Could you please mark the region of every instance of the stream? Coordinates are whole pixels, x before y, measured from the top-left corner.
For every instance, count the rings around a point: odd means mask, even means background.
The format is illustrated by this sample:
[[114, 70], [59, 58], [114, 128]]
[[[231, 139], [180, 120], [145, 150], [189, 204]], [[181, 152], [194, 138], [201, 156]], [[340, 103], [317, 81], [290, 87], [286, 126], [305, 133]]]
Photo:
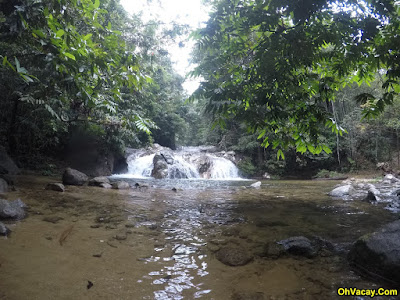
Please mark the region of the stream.
[[[20, 188], [9, 195], [9, 199], [20, 198], [29, 205], [29, 217], [11, 226], [12, 233], [9, 238], [0, 238], [0, 299], [267, 299], [339, 299], [336, 293], [338, 287], [374, 288], [381, 285], [356, 275], [349, 267], [346, 260], [346, 252], [353, 241], [362, 235], [373, 231], [378, 227], [395, 219], [395, 215], [379, 206], [357, 201], [332, 200], [327, 194], [337, 182], [327, 181], [264, 181], [260, 190], [247, 187], [255, 181], [199, 180], [167, 180], [139, 179], [141, 185], [147, 183], [148, 187], [125, 190], [108, 190], [95, 187], [82, 187], [68, 186], [66, 192], [60, 193], [42, 190], [50, 178], [25, 176], [18, 179]], [[293, 236], [303, 236], [328, 241], [336, 250], [322, 252], [313, 258], [285, 255], [270, 257], [265, 250], [268, 245]], [[218, 261], [216, 253], [224, 247], [241, 247], [252, 260], [242, 266], [228, 266]], [[59, 242], [60, 234], [72, 224], [73, 230], [62, 246]], [[127, 178], [133, 188], [138, 179]], [[57, 222], [48, 222], [49, 217], [59, 217]], [[88, 280], [94, 285], [87, 289]]]

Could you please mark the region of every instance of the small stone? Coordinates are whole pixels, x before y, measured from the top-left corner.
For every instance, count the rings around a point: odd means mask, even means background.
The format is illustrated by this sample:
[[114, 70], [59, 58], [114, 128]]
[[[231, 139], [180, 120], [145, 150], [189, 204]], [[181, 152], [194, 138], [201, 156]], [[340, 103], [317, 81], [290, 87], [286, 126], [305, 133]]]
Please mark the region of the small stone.
[[57, 221], [63, 220], [63, 218], [58, 216], [50, 216], [48, 217], [44, 217], [42, 220], [46, 222], [54, 223], [55, 224], [59, 222]]
[[53, 240], [54, 239], [50, 236], [46, 236], [45, 239], [49, 240]]
[[113, 225], [108, 225], [104, 228], [109, 229], [117, 229], [117, 226]]
[[102, 257], [103, 252], [101, 252], [93, 254], [93, 257], [98, 257], [98, 258]]
[[171, 189], [173, 192], [177, 192], [177, 189], [175, 187]]
[[221, 249], [220, 246], [210, 243], [208, 243], [207, 246], [208, 250], [209, 250], [214, 253], [215, 252], [219, 251]]
[[124, 181], [116, 181], [118, 182], [113, 182], [112, 184], [112, 188], [115, 189], [129, 189], [130, 187], [129, 183], [128, 183]]
[[104, 176], [99, 176], [101, 177], [95, 177], [90, 180], [89, 181], [89, 185], [92, 186], [100, 186], [100, 185], [105, 183], [106, 184], [110, 184], [110, 182], [108, 178]]
[[95, 225], [91, 225], [90, 228], [98, 228], [102, 227], [98, 224], [93, 224]]
[[256, 182], [250, 185], [250, 187], [255, 188], [260, 188], [261, 186], [261, 182], [259, 181], [257, 182]]
[[102, 183], [98, 185], [100, 186], [98, 187], [101, 187], [107, 189], [111, 189], [112, 187], [112, 185], [108, 183]]
[[126, 240], [127, 239], [127, 235], [122, 233], [123, 234], [117, 234], [115, 238], [117, 239], [115, 240], [123, 241], [121, 240]]
[[54, 191], [63, 192], [65, 191], [65, 186], [61, 183], [49, 183], [45, 188], [46, 190], [50, 190]]

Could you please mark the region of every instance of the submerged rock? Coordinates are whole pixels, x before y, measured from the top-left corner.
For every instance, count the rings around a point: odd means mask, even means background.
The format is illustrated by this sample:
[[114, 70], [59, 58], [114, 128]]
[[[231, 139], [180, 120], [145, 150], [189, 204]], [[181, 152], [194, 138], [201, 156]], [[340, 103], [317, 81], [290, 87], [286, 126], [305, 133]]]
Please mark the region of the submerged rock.
[[307, 257], [307, 258], [311, 258], [316, 256], [319, 249], [317, 249], [316, 245], [315, 247], [309, 239], [303, 236], [299, 236], [297, 237], [293, 237], [283, 240], [279, 241], [278, 244], [283, 246], [283, 250], [288, 253], [290, 254]]
[[0, 223], [0, 235], [4, 236], [8, 236], [11, 232], [11, 230], [1, 222]]
[[92, 186], [101, 186], [103, 184], [110, 184], [110, 182], [108, 178], [104, 176], [99, 176], [101, 177], [95, 177], [90, 180], [89, 181], [89, 185]]
[[47, 184], [47, 185], [45, 189], [47, 190], [51, 190], [55, 191], [64, 192], [65, 190], [65, 186], [63, 184], [59, 183], [51, 183]]
[[247, 250], [239, 246], [225, 246], [220, 249], [216, 254], [216, 258], [221, 262], [226, 265], [233, 266], [240, 266], [245, 265], [251, 261], [252, 257]]
[[112, 188], [115, 189], [129, 189], [130, 187], [129, 183], [128, 183], [124, 181], [117, 181], [112, 183]]
[[354, 243], [348, 255], [348, 259], [350, 264], [361, 272], [373, 277], [383, 279], [396, 284], [400, 284], [400, 219], [384, 226], [379, 230], [371, 234], [368, 234], [361, 237]]
[[85, 174], [77, 170], [70, 168], [68, 168], [64, 171], [63, 176], [63, 184], [70, 185], [74, 185], [81, 186], [87, 183], [88, 181], [88, 176]]
[[24, 208], [27, 206], [21, 201], [23, 200], [18, 199], [13, 201], [9, 201], [1, 199], [0, 200], [0, 218], [8, 219], [8, 218], [17, 220], [21, 219], [25, 217], [25, 213]]

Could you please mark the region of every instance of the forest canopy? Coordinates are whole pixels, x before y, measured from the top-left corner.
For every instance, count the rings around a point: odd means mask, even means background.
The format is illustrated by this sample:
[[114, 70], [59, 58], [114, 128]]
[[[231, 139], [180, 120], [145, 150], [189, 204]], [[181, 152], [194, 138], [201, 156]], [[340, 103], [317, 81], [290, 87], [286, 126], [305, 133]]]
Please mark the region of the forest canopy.
[[[382, 77], [383, 93], [379, 96], [364, 92], [355, 97], [363, 107], [363, 117], [370, 118], [382, 112], [387, 104], [392, 104], [399, 91], [399, 52], [400, 38], [398, 34], [400, 17], [400, 5], [394, 1], [349, 1], [305, 0], [290, 1], [274, 0], [264, 1], [222, 0], [213, 2], [213, 9], [206, 27], [194, 33], [197, 44], [194, 60], [198, 65], [192, 75], [205, 78], [193, 97], [202, 97], [208, 100], [207, 109], [212, 112], [222, 126], [231, 118], [245, 122], [252, 132], [257, 134], [263, 145], [285, 150], [294, 145], [299, 153], [309, 152], [316, 153], [331, 152], [321, 138], [325, 126], [340, 134], [345, 131], [337, 122], [330, 108], [339, 90], [354, 83], [371, 83], [378, 75]], [[283, 157], [283, 151], [278, 149], [278, 156]]]

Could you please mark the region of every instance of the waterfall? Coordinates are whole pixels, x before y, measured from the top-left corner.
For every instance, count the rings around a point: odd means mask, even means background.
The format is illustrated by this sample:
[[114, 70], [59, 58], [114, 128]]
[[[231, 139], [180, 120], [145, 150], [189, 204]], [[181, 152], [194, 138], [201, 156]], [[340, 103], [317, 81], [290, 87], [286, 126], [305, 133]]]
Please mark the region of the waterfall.
[[239, 178], [238, 171], [237, 167], [229, 160], [219, 157], [212, 157], [212, 165], [211, 169], [210, 176], [213, 179], [230, 179]]
[[[204, 179], [223, 180], [240, 179], [236, 165], [230, 160], [234, 160], [234, 152], [216, 152], [214, 147], [184, 147], [177, 151], [173, 151], [170, 149], [157, 146], [153, 149], [141, 149], [137, 150], [131, 149], [131, 154], [127, 157], [128, 169], [128, 174], [123, 174], [129, 177], [140, 178], [150, 178], [153, 176], [157, 178], [176, 179]], [[157, 170], [161, 170], [160, 175], [154, 174]], [[208, 153], [208, 151], [213, 151], [213, 153]], [[158, 169], [154, 169], [156, 165]]]

